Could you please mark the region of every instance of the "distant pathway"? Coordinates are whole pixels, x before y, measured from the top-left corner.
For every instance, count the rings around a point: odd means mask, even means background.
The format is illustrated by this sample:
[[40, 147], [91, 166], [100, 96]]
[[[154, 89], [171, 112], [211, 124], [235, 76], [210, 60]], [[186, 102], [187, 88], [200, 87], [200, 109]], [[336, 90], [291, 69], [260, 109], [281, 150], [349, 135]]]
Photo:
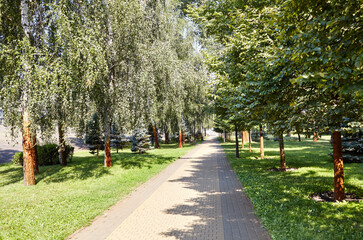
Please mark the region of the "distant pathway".
[[247, 240], [270, 239], [267, 231], [262, 228], [253, 212], [253, 207], [250, 201], [243, 192], [241, 184], [232, 170], [218, 141], [214, 137], [195, 148], [185, 156], [173, 163], [160, 174], [143, 185], [129, 196], [112, 207], [104, 215], [98, 216], [90, 226], [79, 230], [70, 237], [70, 239], [95, 240], [105, 239], [112, 240], [160, 240], [165, 239], [202, 240], [232, 240], [243, 239]]

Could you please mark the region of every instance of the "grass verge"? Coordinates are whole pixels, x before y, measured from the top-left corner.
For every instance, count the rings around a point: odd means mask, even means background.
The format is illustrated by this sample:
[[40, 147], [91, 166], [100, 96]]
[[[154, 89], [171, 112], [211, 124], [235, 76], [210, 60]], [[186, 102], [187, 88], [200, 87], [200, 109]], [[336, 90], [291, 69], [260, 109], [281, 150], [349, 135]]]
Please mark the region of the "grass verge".
[[[265, 170], [275, 167], [279, 168], [279, 147], [278, 142], [270, 141], [265, 141], [265, 160], [259, 159], [259, 143], [252, 143], [253, 152], [249, 153], [248, 148], [242, 149], [239, 160], [235, 156], [235, 143], [221, 143], [226, 154], [234, 170], [243, 184], [245, 192], [254, 204], [255, 211], [271, 235], [273, 239], [353, 239], [363, 239], [363, 202], [322, 202], [317, 202], [309, 198], [310, 193], [333, 191], [334, 172], [332, 159], [328, 154], [331, 150], [329, 139], [325, 138], [317, 142], [305, 139], [301, 142], [289, 140], [285, 142], [285, 146], [287, 166], [298, 170], [283, 173]], [[363, 164], [344, 164], [345, 182], [346, 192], [354, 193], [363, 198]]]
[[49, 166], [40, 167], [41, 174], [36, 176], [37, 185], [29, 187], [23, 186], [23, 176], [22, 167], [11, 164], [0, 164], [0, 239], [63, 239], [79, 228], [90, 223], [92, 219], [100, 214], [149, 179], [160, 172], [172, 162], [189, 152], [195, 145], [186, 144], [183, 148], [179, 149], [176, 144], [162, 145], [161, 149], [149, 151], [145, 154], [133, 154], [129, 149], [112, 153], [113, 168], [103, 168], [103, 153], [97, 158], [86, 151], [76, 153], [72, 162], [67, 167]]

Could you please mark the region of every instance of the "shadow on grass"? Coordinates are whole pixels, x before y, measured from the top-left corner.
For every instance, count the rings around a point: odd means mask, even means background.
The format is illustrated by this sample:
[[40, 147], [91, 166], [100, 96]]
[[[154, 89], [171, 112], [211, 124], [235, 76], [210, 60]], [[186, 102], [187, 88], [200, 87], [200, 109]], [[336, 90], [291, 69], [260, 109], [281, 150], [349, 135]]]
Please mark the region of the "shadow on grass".
[[[90, 178], [98, 178], [111, 173], [110, 168], [104, 167], [103, 162], [104, 154], [100, 153], [99, 157], [87, 155], [85, 156], [74, 156], [72, 162], [65, 167], [62, 167], [58, 165], [46, 166], [40, 166], [40, 174], [36, 175], [36, 182], [43, 182], [47, 183], [60, 182], [64, 182], [75, 179], [84, 180]], [[112, 159], [113, 167], [120, 167], [124, 169], [139, 168], [145, 167], [150, 168], [154, 165], [165, 164], [174, 161], [175, 157], [164, 156], [157, 154], [157, 150], [153, 150], [144, 154], [137, 154], [133, 153], [129, 150], [125, 150], [118, 153], [112, 151]], [[0, 186], [3, 186], [18, 182], [23, 180], [23, 170], [21, 166], [5, 164], [0, 166]], [[163, 144], [161, 149], [167, 149], [171, 150], [177, 148], [177, 144], [171, 144], [167, 145]]]
[[175, 158], [171, 157], [162, 157], [154, 154], [148, 153], [141, 154], [129, 153], [123, 153], [122, 155], [116, 156], [114, 162], [118, 165], [125, 169], [135, 168], [135, 167], [139, 168], [146, 167], [151, 169], [152, 165], [159, 164], [163, 164], [168, 162], [172, 162]]
[[[265, 170], [272, 167], [280, 167], [278, 142], [266, 141], [265, 146], [268, 150], [264, 155], [272, 158], [263, 160], [259, 159], [259, 152], [251, 153], [245, 150], [241, 152], [241, 158], [235, 159], [235, 150], [232, 144], [224, 145], [223, 147], [235, 171], [243, 183], [246, 191], [253, 202], [256, 209], [275, 239], [340, 239], [343, 235], [345, 239], [362, 239], [362, 229], [360, 223], [363, 222], [361, 203], [318, 203], [308, 197], [312, 193], [326, 192], [333, 190], [333, 164], [328, 154], [331, 150], [329, 141], [315, 143], [311, 141], [301, 143], [288, 141], [285, 142], [286, 160], [288, 167], [301, 168], [296, 171], [286, 172], [274, 172]], [[362, 180], [362, 164], [344, 165], [345, 171], [345, 182], [346, 192], [353, 193], [361, 197], [363, 196], [363, 186], [359, 184]], [[254, 147], [259, 148], [258, 142]], [[302, 146], [301, 151], [297, 146]]]
[[0, 187], [15, 183], [20, 181], [23, 180], [23, 170], [21, 166], [6, 164], [2, 165], [0, 165]]

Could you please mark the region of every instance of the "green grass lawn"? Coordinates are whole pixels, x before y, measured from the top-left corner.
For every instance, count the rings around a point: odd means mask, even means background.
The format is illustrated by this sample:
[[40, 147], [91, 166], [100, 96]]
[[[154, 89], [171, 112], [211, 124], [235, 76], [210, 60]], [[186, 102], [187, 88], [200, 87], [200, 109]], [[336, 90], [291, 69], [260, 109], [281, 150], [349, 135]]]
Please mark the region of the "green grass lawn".
[[0, 164], [0, 239], [63, 239], [79, 228], [89, 223], [95, 217], [124, 197], [140, 185], [161, 171], [172, 162], [185, 154], [195, 146], [187, 143], [183, 149], [177, 148], [177, 144], [162, 145], [160, 150], [151, 150], [144, 154], [134, 154], [128, 149], [118, 153], [112, 152], [113, 167], [109, 168], [103, 167], [103, 154], [100, 154], [99, 159], [85, 151], [76, 153], [72, 162], [67, 167], [53, 166], [40, 167], [41, 174], [36, 176], [37, 185], [29, 187], [23, 186], [23, 176], [22, 167], [11, 164]]
[[[253, 153], [248, 153], [248, 143], [240, 154], [240, 159], [235, 159], [235, 143], [226, 143], [222, 145], [232, 166], [243, 184], [246, 192], [253, 203], [257, 214], [271, 235], [273, 239], [333, 239], [363, 239], [363, 202], [343, 202], [339, 203], [333, 202], [316, 202], [308, 197], [312, 193], [332, 191], [334, 178], [332, 158], [327, 154], [332, 151], [329, 140], [327, 136], [318, 142], [305, 139], [301, 142], [295, 141], [285, 141], [287, 167], [298, 168], [298, 171], [282, 172], [265, 171], [274, 167], [280, 168], [279, 155], [279, 143], [272, 141], [265, 141], [265, 153], [266, 159], [260, 161], [259, 143], [253, 143]], [[354, 193], [363, 198], [363, 164], [344, 164], [345, 182], [346, 192]]]

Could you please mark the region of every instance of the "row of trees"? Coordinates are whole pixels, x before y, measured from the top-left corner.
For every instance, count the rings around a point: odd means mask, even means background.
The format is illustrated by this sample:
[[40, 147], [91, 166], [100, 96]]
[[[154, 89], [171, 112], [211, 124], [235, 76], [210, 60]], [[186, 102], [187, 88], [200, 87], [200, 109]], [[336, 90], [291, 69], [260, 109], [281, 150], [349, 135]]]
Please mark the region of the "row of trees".
[[116, 1], [104, 0], [77, 1], [69, 0], [35, 0], [0, 0], [0, 107], [4, 113], [5, 125], [10, 126], [14, 135], [21, 128], [23, 140], [24, 162], [24, 185], [35, 185], [34, 166], [37, 161], [36, 147], [37, 131], [41, 130], [42, 135], [49, 135], [58, 130], [60, 150], [60, 161], [63, 166], [67, 164], [64, 152], [66, 128], [71, 127], [79, 133], [84, 133], [89, 120], [95, 111], [102, 120], [102, 129], [104, 133], [105, 152], [104, 165], [108, 167], [112, 166], [110, 146], [111, 125], [115, 124], [122, 130], [131, 130], [152, 124], [155, 130], [157, 126], [168, 132], [179, 131], [184, 120], [195, 124], [202, 124], [205, 118], [206, 87], [207, 75], [201, 61], [201, 57], [195, 49], [196, 38], [193, 24], [186, 19], [182, 11], [183, 2], [175, 0]]
[[342, 126], [362, 127], [362, 75], [363, 71], [362, 24], [362, 10], [363, 6], [361, 1], [336, 0], [329, 1], [293, 0], [272, 1], [248, 0], [224, 0], [222, 1], [202, 1], [188, 9], [189, 15], [202, 27], [202, 31], [208, 36], [208, 50], [206, 54], [210, 68], [215, 72], [215, 89], [213, 95], [216, 112], [221, 120], [225, 120], [246, 131], [255, 125], [266, 125], [269, 130], [280, 138], [281, 171], [285, 171], [286, 167], [283, 140], [283, 132], [294, 131], [298, 133], [332, 132], [334, 163], [334, 198], [339, 201], [345, 199], [341, 136]]

